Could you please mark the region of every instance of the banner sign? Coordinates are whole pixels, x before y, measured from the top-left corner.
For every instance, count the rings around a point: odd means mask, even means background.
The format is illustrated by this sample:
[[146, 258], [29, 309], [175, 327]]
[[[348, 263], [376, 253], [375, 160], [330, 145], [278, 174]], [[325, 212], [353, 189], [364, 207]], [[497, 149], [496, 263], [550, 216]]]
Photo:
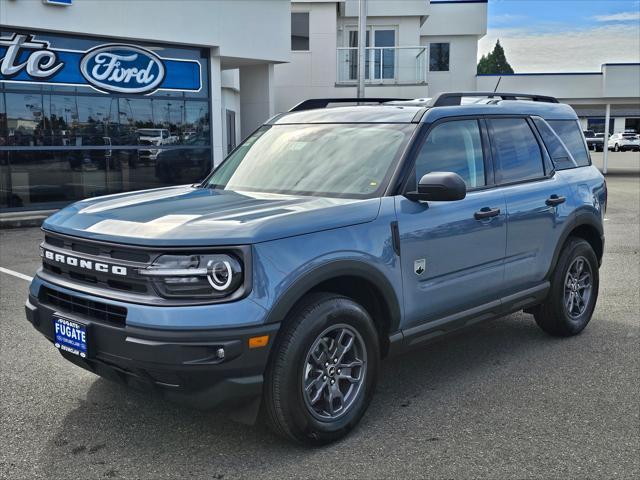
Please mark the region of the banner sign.
[[32, 35], [15, 33], [10, 37], [0, 37], [0, 81], [77, 86], [89, 86], [104, 93], [150, 94], [158, 90], [189, 91], [199, 91], [201, 87], [201, 66], [199, 61], [160, 57], [150, 50], [137, 46], [125, 44], [102, 44], [85, 51], [53, 48], [49, 41], [39, 41]]

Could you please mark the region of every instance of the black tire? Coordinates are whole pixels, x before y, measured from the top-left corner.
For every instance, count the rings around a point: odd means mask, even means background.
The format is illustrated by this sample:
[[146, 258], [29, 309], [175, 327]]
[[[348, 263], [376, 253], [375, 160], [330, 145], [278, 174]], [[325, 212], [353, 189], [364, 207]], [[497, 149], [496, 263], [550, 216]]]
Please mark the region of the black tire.
[[620, 148], [618, 144], [616, 143], [614, 146], [614, 152], [619, 152], [620, 150]]
[[[536, 309], [534, 313], [535, 321], [542, 330], [551, 335], [562, 337], [572, 336], [581, 332], [589, 322], [594, 311], [597, 299], [599, 286], [599, 265], [595, 252], [589, 243], [580, 238], [570, 237], [563, 248], [551, 278], [551, 287], [545, 302]], [[582, 258], [586, 263], [581, 271], [590, 273], [590, 288], [587, 300], [581, 303], [584, 307], [578, 306], [579, 300], [571, 303], [571, 314], [567, 305], [573, 292], [574, 296], [580, 294], [580, 298], [587, 293], [585, 289], [580, 290], [578, 283], [574, 283], [570, 280], [569, 271]], [[580, 277], [575, 275], [570, 278]]]
[[[342, 438], [357, 424], [365, 412], [374, 393], [380, 358], [378, 335], [370, 315], [362, 306], [348, 298], [331, 293], [315, 293], [304, 297], [288, 316], [275, 344], [265, 378], [264, 399], [264, 412], [267, 423], [275, 433], [289, 440], [308, 445], [322, 445]], [[353, 346], [363, 345], [365, 358], [358, 373], [363, 376], [352, 396], [351, 401], [337, 418], [322, 419], [310, 403], [310, 398], [305, 393], [304, 382], [312, 383], [311, 378], [305, 379], [306, 375], [312, 375], [307, 363], [310, 359], [311, 349], [316, 345], [320, 349], [320, 337], [329, 329], [341, 329], [356, 333]], [[337, 385], [350, 390], [351, 383], [336, 377]], [[325, 384], [322, 390], [327, 393], [334, 388]], [[358, 367], [349, 368], [350, 376]], [[329, 395], [323, 395], [321, 403], [325, 402]], [[344, 401], [350, 398], [346, 392]], [[315, 394], [321, 389], [314, 389]]]

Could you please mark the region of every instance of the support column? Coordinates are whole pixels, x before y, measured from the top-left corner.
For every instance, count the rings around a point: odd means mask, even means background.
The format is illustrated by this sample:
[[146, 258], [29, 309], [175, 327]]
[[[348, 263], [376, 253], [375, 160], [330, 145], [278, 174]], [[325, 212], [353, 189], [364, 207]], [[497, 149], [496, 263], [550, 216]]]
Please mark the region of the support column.
[[220, 63], [219, 50], [216, 48], [210, 50], [210, 82], [211, 104], [211, 116], [210, 120], [211, 140], [214, 166], [217, 166], [224, 158], [223, 112], [222, 103], [221, 68]]
[[262, 64], [243, 67], [240, 67], [240, 104], [241, 136], [243, 140], [246, 137], [267, 120], [274, 115], [274, 100], [273, 77], [274, 68], [272, 64]]
[[606, 104], [605, 123], [604, 139], [603, 148], [603, 174], [607, 174], [608, 164], [608, 155], [609, 151], [608, 147], [608, 143], [610, 132], [609, 134], [610, 112], [610, 104]]

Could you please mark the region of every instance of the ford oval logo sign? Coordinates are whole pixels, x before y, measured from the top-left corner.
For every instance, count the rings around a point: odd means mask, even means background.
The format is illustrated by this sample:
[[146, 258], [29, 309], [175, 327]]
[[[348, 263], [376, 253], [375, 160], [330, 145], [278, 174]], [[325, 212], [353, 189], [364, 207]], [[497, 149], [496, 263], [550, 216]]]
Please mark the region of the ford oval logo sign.
[[158, 88], [164, 79], [165, 75], [165, 68], [161, 59], [151, 51], [135, 46], [119, 44], [112, 44], [98, 47], [85, 53], [80, 63], [80, 70], [84, 78], [97, 89], [105, 91], [124, 93], [147, 93], [152, 92]]

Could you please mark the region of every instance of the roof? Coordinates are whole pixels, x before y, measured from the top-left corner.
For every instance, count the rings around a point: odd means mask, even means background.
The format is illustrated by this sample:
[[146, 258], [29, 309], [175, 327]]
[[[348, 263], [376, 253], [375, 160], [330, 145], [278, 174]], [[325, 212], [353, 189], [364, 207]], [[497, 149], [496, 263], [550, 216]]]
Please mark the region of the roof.
[[413, 122], [417, 115], [425, 110], [423, 107], [414, 106], [370, 105], [364, 105], [360, 106], [354, 106], [323, 108], [285, 113], [271, 119], [268, 124], [296, 124], [319, 123], [409, 123]]
[[450, 117], [470, 115], [532, 115], [541, 117], [550, 120], [573, 120], [578, 118], [575, 112], [571, 106], [559, 103], [548, 103], [529, 101], [523, 101], [504, 100], [493, 103], [483, 104], [471, 104], [429, 108], [420, 121], [429, 123], [446, 117]]
[[271, 124], [346, 123], [430, 123], [442, 118], [475, 115], [536, 115], [550, 120], [558, 119], [573, 120], [578, 118], [575, 112], [569, 105], [558, 103], [549, 103], [541, 101], [515, 100], [492, 100], [476, 103], [457, 105], [433, 106], [432, 99], [418, 99], [411, 101], [399, 101], [376, 105], [347, 106], [309, 109], [280, 114], [266, 123]]

